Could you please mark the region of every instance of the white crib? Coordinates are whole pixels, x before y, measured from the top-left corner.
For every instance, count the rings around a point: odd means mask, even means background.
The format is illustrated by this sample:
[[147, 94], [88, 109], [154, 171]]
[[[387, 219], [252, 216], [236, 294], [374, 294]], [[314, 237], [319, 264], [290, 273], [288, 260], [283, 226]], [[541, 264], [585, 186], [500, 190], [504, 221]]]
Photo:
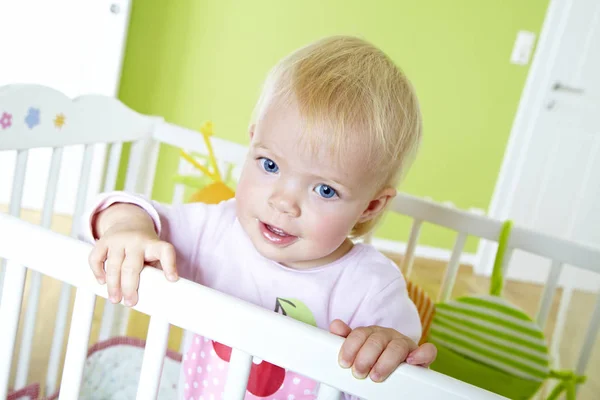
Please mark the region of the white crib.
[[[53, 394], [60, 380], [60, 399], [74, 399], [78, 397], [88, 345], [96, 296], [107, 298], [106, 287], [97, 284], [87, 264], [90, 245], [78, 240], [75, 226], [70, 237], [50, 231], [59, 184], [59, 175], [63, 150], [70, 145], [84, 148], [73, 214], [80, 216], [91, 194], [99, 190], [110, 190], [115, 187], [123, 144], [132, 143], [124, 189], [147, 194], [151, 192], [158, 155], [158, 145], [162, 143], [205, 154], [207, 150], [201, 136], [197, 132], [168, 123], [160, 118], [138, 114], [114, 99], [98, 96], [86, 96], [73, 100], [49, 88], [31, 85], [13, 85], [0, 89], [0, 157], [9, 150], [17, 153], [8, 215], [0, 213], [0, 257], [6, 260], [0, 268], [0, 399], [6, 398], [9, 386], [19, 388], [26, 385], [30, 366], [31, 347], [40, 292], [40, 273], [64, 282], [59, 303], [46, 377], [46, 394]], [[349, 371], [338, 368], [337, 357], [342, 338], [187, 281], [168, 283], [159, 271], [149, 268], [143, 270], [139, 291], [139, 302], [135, 309], [151, 316], [137, 394], [138, 399], [156, 399], [170, 324], [215, 339], [233, 348], [225, 396], [226, 400], [243, 399], [253, 355], [321, 382], [318, 399], [334, 399], [344, 392], [368, 399], [418, 398], [423, 399], [489, 399], [501, 397], [430, 370], [403, 365], [383, 384], [354, 379]], [[392, 211], [411, 217], [414, 221], [402, 268], [409, 277], [419, 234], [424, 221], [457, 231], [457, 239], [439, 295], [440, 300], [449, 300], [456, 278], [461, 254], [468, 234], [496, 242], [503, 222], [457, 210], [406, 195], [399, 195], [394, 202]], [[541, 255], [552, 260], [552, 268], [541, 300], [537, 321], [545, 325], [563, 265], [572, 265], [600, 274], [600, 250], [515, 227], [509, 243], [510, 252], [517, 249]], [[52, 148], [40, 226], [19, 220], [29, 152], [37, 148]], [[125, 333], [128, 309], [106, 303], [100, 329], [100, 339]], [[576, 367], [578, 373], [584, 373], [600, 324], [600, 299], [599, 295]], [[245, 147], [214, 138], [213, 145], [218, 160], [223, 164], [240, 165], [245, 155]], [[15, 371], [15, 382], [9, 382], [27, 269], [31, 274], [27, 307], [22, 316], [21, 345]], [[104, 158], [105, 173], [102, 186], [91, 188], [89, 184], [94, 156]], [[552, 344], [558, 347], [570, 297], [563, 294], [556, 329]], [[213, 306], [200, 308], [192, 320], [178, 306], [184, 299]], [[71, 287], [77, 288], [69, 329], [67, 333]], [[62, 376], [59, 377], [61, 353], [66, 339], [67, 347]], [[182, 201], [182, 188], [177, 188], [173, 202]], [[39, 110], [37, 120], [30, 117], [31, 108]]]

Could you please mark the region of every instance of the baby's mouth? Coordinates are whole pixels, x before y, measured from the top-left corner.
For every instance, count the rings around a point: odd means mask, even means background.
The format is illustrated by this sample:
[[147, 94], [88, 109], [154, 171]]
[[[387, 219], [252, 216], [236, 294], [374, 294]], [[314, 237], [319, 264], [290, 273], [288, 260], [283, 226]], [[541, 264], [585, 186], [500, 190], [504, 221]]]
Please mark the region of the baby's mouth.
[[261, 221], [258, 221], [260, 230], [264, 239], [268, 242], [275, 245], [282, 246], [291, 244], [296, 241], [298, 237], [287, 232], [282, 229], [272, 225], [265, 223]]
[[283, 231], [283, 230], [268, 224], [265, 224], [265, 227], [270, 231], [273, 233], [282, 237], [295, 236]]

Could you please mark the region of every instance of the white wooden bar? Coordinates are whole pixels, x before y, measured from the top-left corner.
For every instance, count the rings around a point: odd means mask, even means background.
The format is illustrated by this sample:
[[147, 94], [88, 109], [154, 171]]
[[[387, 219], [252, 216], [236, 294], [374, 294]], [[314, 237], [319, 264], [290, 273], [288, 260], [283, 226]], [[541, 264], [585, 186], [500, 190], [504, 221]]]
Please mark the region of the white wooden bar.
[[252, 365], [252, 355], [246, 353], [240, 350], [234, 348], [232, 351], [228, 368], [227, 383], [226, 381], [224, 392], [224, 400], [244, 400], [246, 393], [246, 389]]
[[[122, 142], [112, 143], [110, 149], [110, 154], [107, 163], [107, 169], [103, 189], [104, 192], [112, 191], [116, 188], [116, 184], [122, 151]], [[102, 319], [100, 326], [98, 340], [102, 341], [106, 340], [113, 335], [113, 324], [116, 306], [108, 300], [104, 303]]]
[[[153, 136], [155, 140], [181, 148], [191, 152], [198, 152], [202, 154], [208, 154], [208, 150], [199, 132], [166, 122], [160, 122], [155, 125], [153, 132]], [[213, 148], [216, 159], [220, 161], [236, 165], [243, 165], [248, 149], [246, 146], [212, 136], [211, 139], [211, 144]]]
[[536, 319], [537, 324], [542, 328], [545, 328], [552, 304], [560, 276], [564, 265], [558, 261], [553, 261], [550, 270], [547, 282], [544, 289]]
[[0, 399], [7, 399], [9, 379], [20, 314], [26, 273], [25, 267], [10, 261], [7, 264], [7, 269], [5, 279], [5, 285], [0, 302], [0, 323], [2, 334], [2, 340], [0, 340]]
[[[0, 343], [0, 399], [5, 399], [7, 396], [10, 372], [18, 327], [26, 275], [26, 268], [13, 262], [0, 254], [0, 258], [5, 258], [4, 263], [5, 272], [0, 301], [0, 323], [3, 333]], [[13, 179], [9, 211], [11, 216], [19, 216], [20, 214], [28, 157], [28, 150], [19, 150], [17, 154]], [[26, 241], [23, 244], [32, 242]]]
[[423, 221], [418, 219], [414, 219], [408, 243], [407, 244], [406, 251], [402, 260], [401, 269], [404, 273], [405, 278], [409, 279], [412, 272], [414, 261], [414, 256], [420, 233], [422, 227]]
[[466, 233], [459, 232], [447, 267], [446, 272], [441, 285], [439, 296], [439, 300], [444, 302], [450, 299], [460, 265], [460, 257], [465, 245], [467, 237]]
[[[221, 343], [294, 371], [332, 387], [362, 398], [380, 399], [389, 398], [390, 394], [400, 392], [407, 398], [434, 399], [497, 399], [501, 397], [430, 370], [405, 364], [401, 366], [383, 383], [355, 379], [350, 371], [337, 366], [337, 361], [343, 338], [217, 291], [183, 279], [176, 282], [168, 282], [161, 271], [151, 268], [146, 268], [142, 271], [139, 289], [139, 301], [135, 309], [204, 336], [218, 338]], [[98, 284], [86, 264], [91, 245], [55, 233], [6, 215], [0, 215], [0, 242], [0, 256], [12, 259], [33, 269], [100, 296], [107, 298], [106, 286]], [[196, 310], [192, 319], [184, 308], [178, 307], [184, 300], [196, 304], [218, 304], [220, 307], [201, 307]], [[37, 242], [37, 252], [22, 251], [25, 242]], [[60, 257], [65, 254], [70, 254], [68, 258]], [[58, 260], [54, 264], [48, 260]]]
[[521, 250], [561, 262], [566, 265], [571, 265], [597, 273], [599, 272], [600, 258], [598, 254], [598, 248], [587, 244], [573, 242], [569, 240], [535, 231], [519, 226], [514, 226], [511, 231], [511, 235], [509, 241], [510, 245], [516, 247]]
[[[78, 289], [76, 293], [68, 341], [60, 389], [59, 400], [74, 400], [78, 399], [88, 347], [96, 296], [88, 290]], [[77, 267], [81, 268], [82, 264]]]
[[320, 384], [318, 393], [317, 400], [339, 400], [341, 397], [342, 393], [340, 390], [333, 388], [330, 386], [324, 384]]
[[[31, 271], [30, 287], [28, 292], [27, 307], [25, 312], [22, 333], [21, 347], [17, 367], [17, 371], [15, 379], [15, 388], [21, 388], [26, 385], [29, 370], [33, 338], [35, 331], [35, 327], [41, 287], [41, 275], [37, 272]], [[47, 185], [41, 219], [41, 226], [47, 228], [51, 227], [52, 218], [58, 183], [63, 150], [63, 147], [53, 149], [49, 172]]]
[[145, 348], [140, 375], [136, 400], [155, 400], [158, 394], [164, 361], [167, 349], [169, 330], [169, 323], [159, 317], [153, 316], [150, 320]]
[[[47, 393], [54, 393], [56, 389], [56, 385], [58, 378], [61, 356], [65, 335], [72, 287], [63, 281], [58, 305], [55, 326], [48, 364], [46, 380], [46, 385]], [[83, 212], [86, 200], [93, 157], [93, 144], [85, 145], [85, 147], [80, 178], [76, 196], [76, 200], [70, 236], [74, 237], [78, 234], [79, 228], [77, 224]]]
[[120, 142], [110, 144], [110, 150], [108, 159], [106, 165], [106, 174], [103, 189], [104, 192], [115, 190], [121, 156], [122, 148], [122, 143]]
[[417, 219], [435, 224], [455, 231], [490, 240], [497, 241], [504, 222], [470, 212], [448, 207], [437, 203], [426, 201], [418, 197], [403, 193], [399, 193], [392, 202], [390, 210]]
[[555, 324], [554, 330], [552, 336], [550, 348], [551, 354], [553, 354], [555, 363], [554, 368], [558, 369], [562, 367], [560, 363], [560, 344], [562, 340], [571, 302], [573, 291], [572, 286], [566, 285], [563, 289]]
[[585, 337], [579, 357], [576, 366], [576, 374], [580, 375], [584, 375], [587, 366], [591, 357], [593, 348], [599, 333], [600, 327], [600, 294], [596, 294], [596, 302]]

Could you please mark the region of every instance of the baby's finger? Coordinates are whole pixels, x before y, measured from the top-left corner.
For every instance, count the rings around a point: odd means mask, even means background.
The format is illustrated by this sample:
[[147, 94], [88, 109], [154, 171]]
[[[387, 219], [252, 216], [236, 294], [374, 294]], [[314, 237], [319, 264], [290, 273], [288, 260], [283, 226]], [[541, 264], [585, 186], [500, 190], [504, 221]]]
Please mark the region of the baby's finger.
[[425, 343], [410, 353], [406, 361], [412, 365], [416, 365], [424, 367], [429, 367], [435, 360], [437, 356], [437, 350], [436, 346], [430, 343]]
[[140, 249], [137, 251], [126, 251], [121, 271], [121, 283], [124, 300], [125, 305], [130, 307], [136, 305], [138, 298], [137, 289], [138, 291], [140, 273], [144, 265], [144, 256]]
[[330, 325], [330, 332], [338, 336], [340, 336], [346, 338], [352, 331], [352, 330], [347, 324], [342, 321], [338, 319], [335, 319]]
[[168, 280], [172, 281], [176, 281], [178, 277], [176, 266], [176, 255], [174, 247], [170, 244], [166, 242], [159, 242], [154, 244], [147, 249], [147, 258], [152, 259], [157, 259], [160, 261], [161, 267], [164, 273]]
[[369, 337], [373, 330], [372, 328], [366, 327], [362, 327], [354, 330], [350, 333], [344, 342], [340, 350], [339, 359], [340, 365], [344, 368], [350, 368], [354, 364], [357, 355]]
[[403, 362], [405, 361], [411, 349], [410, 345], [407, 341], [399, 339], [391, 341], [380, 356], [370, 373], [370, 378], [375, 382], [381, 382], [388, 378], [391, 373]]
[[106, 245], [102, 242], [97, 242], [96, 244], [90, 253], [88, 260], [90, 266], [92, 271], [98, 282], [98, 283], [102, 284], [106, 283], [106, 275], [104, 269], [104, 263], [107, 257], [108, 249]]
[[367, 377], [378, 360], [390, 342], [390, 339], [386, 336], [385, 331], [376, 331], [369, 336], [360, 349], [354, 361], [353, 370], [353, 375], [359, 379], [363, 379]]
[[121, 301], [121, 269], [125, 254], [123, 249], [109, 249], [108, 256], [106, 263], [106, 278], [109, 297], [112, 303], [117, 303]]

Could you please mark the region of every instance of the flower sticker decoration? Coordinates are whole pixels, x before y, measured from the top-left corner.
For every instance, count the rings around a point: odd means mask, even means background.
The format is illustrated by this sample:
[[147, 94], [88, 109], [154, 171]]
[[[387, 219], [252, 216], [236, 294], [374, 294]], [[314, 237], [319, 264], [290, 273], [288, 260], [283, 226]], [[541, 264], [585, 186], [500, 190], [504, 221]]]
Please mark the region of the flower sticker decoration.
[[40, 110], [36, 108], [30, 107], [28, 111], [28, 113], [25, 119], [25, 122], [29, 129], [33, 129], [36, 126], [40, 124]]
[[12, 114], [6, 113], [8, 112], [3, 112], [1, 117], [0, 118], [0, 126], [1, 126], [3, 130], [7, 129], [12, 126]]
[[66, 119], [65, 115], [61, 113], [62, 114], [58, 114], [54, 120], [54, 124], [56, 128], [60, 128], [59, 129], [63, 127], [66, 121]]

